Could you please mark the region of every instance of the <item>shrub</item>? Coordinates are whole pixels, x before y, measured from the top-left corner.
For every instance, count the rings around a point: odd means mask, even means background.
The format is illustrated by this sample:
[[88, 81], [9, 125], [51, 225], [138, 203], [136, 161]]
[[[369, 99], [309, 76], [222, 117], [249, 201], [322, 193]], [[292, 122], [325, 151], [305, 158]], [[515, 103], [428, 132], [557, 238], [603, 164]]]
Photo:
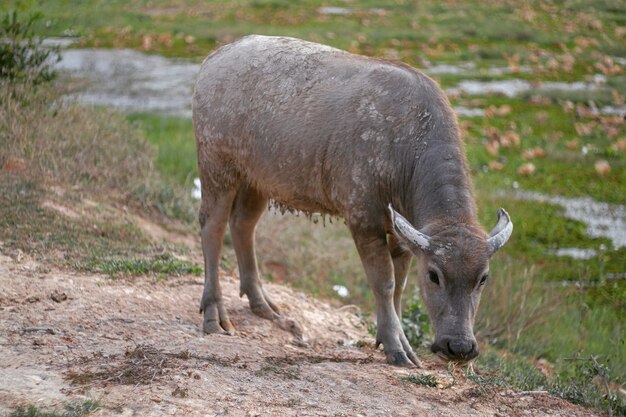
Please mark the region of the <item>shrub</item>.
[[19, 18], [16, 10], [9, 12], [2, 18], [0, 28], [0, 77], [14, 81], [24, 81], [31, 82], [36, 84], [52, 80], [56, 74], [52, 67], [55, 61], [59, 62], [60, 58], [58, 47], [43, 47], [42, 40], [34, 38], [32, 31], [33, 24], [43, 16], [39, 13], [34, 13], [24, 20]]

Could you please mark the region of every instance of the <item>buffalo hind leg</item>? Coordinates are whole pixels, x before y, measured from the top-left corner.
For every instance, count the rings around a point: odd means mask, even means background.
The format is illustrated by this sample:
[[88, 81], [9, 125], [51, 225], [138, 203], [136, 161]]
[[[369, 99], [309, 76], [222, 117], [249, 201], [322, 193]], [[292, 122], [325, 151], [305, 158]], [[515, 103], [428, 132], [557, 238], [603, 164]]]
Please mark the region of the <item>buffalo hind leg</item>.
[[412, 254], [409, 249], [403, 246], [394, 234], [389, 235], [389, 240], [388, 244], [393, 264], [395, 282], [394, 295], [394, 307], [399, 319], [402, 320], [401, 305], [401, 300], [404, 289], [406, 285], [409, 267], [412, 258]]
[[405, 336], [394, 306], [394, 298], [395, 280], [393, 276], [393, 265], [388, 245], [384, 231], [363, 230], [356, 226], [350, 227], [358, 252], [364, 267], [367, 278], [375, 297], [377, 317], [376, 345], [383, 344], [387, 362], [397, 366], [411, 367], [415, 365], [420, 366], [420, 362]]
[[243, 185], [237, 193], [230, 216], [230, 224], [231, 236], [238, 264], [240, 279], [240, 296], [247, 295], [251, 309], [256, 315], [271, 320], [279, 318], [279, 310], [266, 294], [263, 289], [259, 277], [254, 244], [255, 229], [257, 223], [267, 206], [267, 199], [255, 189], [247, 185]]
[[214, 192], [210, 193], [203, 189], [203, 198], [200, 212], [201, 238], [205, 267], [205, 278], [203, 294], [199, 311], [203, 314], [203, 332], [208, 333], [221, 333], [234, 334], [234, 328], [224, 307], [221, 289], [219, 281], [219, 262], [225, 229], [228, 222], [229, 215], [235, 195], [235, 190], [220, 193]]

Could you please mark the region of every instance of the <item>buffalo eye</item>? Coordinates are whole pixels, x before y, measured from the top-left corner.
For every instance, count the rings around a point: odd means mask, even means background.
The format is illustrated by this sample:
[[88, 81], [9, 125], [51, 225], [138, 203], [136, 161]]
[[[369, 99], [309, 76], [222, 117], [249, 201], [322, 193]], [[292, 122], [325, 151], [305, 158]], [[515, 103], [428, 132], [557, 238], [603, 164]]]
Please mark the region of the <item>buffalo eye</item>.
[[483, 275], [481, 279], [480, 278], [480, 282], [479, 285], [482, 286], [485, 284], [488, 278], [488, 274], [484, 274], [486, 275]]
[[428, 274], [430, 281], [437, 285], [439, 285], [439, 279], [438, 274], [434, 271], [429, 271]]

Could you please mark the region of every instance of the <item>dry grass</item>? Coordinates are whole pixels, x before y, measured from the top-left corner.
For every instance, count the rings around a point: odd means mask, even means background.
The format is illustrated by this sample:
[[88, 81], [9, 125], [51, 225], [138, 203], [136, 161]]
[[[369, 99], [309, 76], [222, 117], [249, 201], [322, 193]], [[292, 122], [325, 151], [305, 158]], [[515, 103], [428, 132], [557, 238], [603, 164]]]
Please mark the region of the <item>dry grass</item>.
[[58, 184], [93, 195], [105, 196], [114, 200], [137, 205], [187, 220], [195, 219], [195, 208], [188, 193], [164, 183], [153, 165], [156, 154], [140, 130], [128, 123], [123, 115], [104, 109], [83, 107], [62, 101], [63, 87], [46, 85], [36, 86], [29, 84], [0, 82], [0, 171], [16, 173], [49, 186]]
[[17, 84], [1, 83], [0, 88], [0, 163], [4, 165], [11, 160], [25, 160], [30, 176], [48, 181], [79, 185], [95, 190], [104, 189], [131, 190], [152, 177], [154, 152], [138, 130], [125, 123], [123, 116], [105, 110], [83, 108], [57, 100], [61, 91], [51, 87], [34, 87], [27, 84]]
[[558, 300], [566, 296], [561, 290], [558, 294], [553, 290], [541, 286], [535, 279], [538, 275], [534, 267], [524, 268], [516, 271], [517, 266], [509, 263], [501, 267], [497, 278], [492, 280], [485, 288], [476, 322], [476, 337], [491, 344], [507, 342], [513, 345], [519, 340], [523, 332], [529, 328], [542, 322], [550, 312], [563, 307]]
[[373, 302], [353, 240], [342, 219], [326, 219], [324, 225], [321, 219], [315, 225], [315, 219], [311, 220], [302, 215], [297, 217], [289, 214], [281, 215], [272, 211], [264, 215], [257, 228], [257, 248], [260, 268], [265, 278], [279, 283], [286, 282], [315, 295], [336, 299], [337, 295], [332, 289], [333, 285], [345, 285], [351, 294], [344, 301], [353, 302], [362, 307], [365, 305], [371, 307]]

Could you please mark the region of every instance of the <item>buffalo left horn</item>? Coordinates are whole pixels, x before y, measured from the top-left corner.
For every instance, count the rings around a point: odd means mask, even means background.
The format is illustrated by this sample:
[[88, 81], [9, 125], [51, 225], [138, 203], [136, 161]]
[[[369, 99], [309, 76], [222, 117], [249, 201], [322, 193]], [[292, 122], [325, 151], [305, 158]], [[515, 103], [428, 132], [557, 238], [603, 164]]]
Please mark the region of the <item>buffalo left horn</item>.
[[490, 236], [487, 241], [491, 250], [492, 254], [501, 248], [508, 240], [512, 233], [513, 229], [513, 224], [508, 213], [502, 207], [498, 211], [498, 221], [494, 229], [490, 232]]

